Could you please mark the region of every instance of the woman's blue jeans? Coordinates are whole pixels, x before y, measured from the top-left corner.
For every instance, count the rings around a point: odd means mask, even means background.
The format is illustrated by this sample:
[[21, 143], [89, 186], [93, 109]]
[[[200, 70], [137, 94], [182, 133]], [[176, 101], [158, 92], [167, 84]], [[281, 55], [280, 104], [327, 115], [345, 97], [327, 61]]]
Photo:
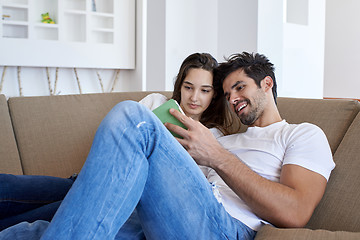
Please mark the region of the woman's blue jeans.
[[124, 226], [131, 225], [128, 220], [135, 209], [143, 232], [148, 239], [252, 239], [256, 233], [228, 214], [222, 205], [218, 203], [212, 192], [210, 185], [195, 162], [186, 151], [174, 138], [154, 114], [140, 104], [130, 101], [125, 101], [115, 106], [100, 124], [94, 139], [93, 144], [87, 159], [77, 179], [63, 201], [50, 224], [42, 235], [41, 239], [115, 239], [132, 239], [131, 226], [124, 231]]
[[72, 178], [67, 179], [47, 176], [17, 175], [0, 174], [0, 231], [23, 221], [32, 222], [39, 220], [43, 220], [50, 221], [58, 208], [61, 202], [71, 187], [74, 182]]

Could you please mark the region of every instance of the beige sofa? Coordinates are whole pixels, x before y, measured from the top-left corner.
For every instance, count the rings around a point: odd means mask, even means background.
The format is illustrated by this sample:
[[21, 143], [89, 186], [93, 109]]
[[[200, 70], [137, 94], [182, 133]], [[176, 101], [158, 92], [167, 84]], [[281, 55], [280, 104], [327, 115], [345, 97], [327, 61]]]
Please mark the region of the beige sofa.
[[[4, 95], [0, 95], [0, 173], [36, 175], [40, 174], [63, 177], [67, 177], [80, 170], [85, 160], [98, 125], [107, 112], [117, 103], [126, 99], [138, 101], [150, 92], [126, 92], [118, 93], [72, 95], [33, 97], [17, 97], [6, 99]], [[311, 122], [322, 128], [327, 136], [337, 165], [330, 178], [325, 195], [306, 227], [302, 229], [280, 229], [269, 226], [263, 227], [258, 233], [256, 239], [360, 239], [360, 116], [359, 111], [360, 105], [357, 101], [345, 100], [327, 100], [278, 98], [278, 105], [281, 114], [289, 123]], [[169, 96], [171, 92], [162, 92]]]

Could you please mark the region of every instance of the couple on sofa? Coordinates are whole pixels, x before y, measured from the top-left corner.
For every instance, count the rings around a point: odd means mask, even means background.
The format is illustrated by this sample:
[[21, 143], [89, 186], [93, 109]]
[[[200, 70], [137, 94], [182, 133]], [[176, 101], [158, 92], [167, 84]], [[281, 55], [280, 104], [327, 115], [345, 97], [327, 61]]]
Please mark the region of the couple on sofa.
[[[306, 225], [323, 194], [330, 174], [335, 165], [326, 137], [321, 129], [311, 124], [289, 124], [281, 118], [276, 106], [276, 84], [273, 65], [264, 55], [244, 53], [231, 56], [226, 62], [218, 64], [210, 54], [193, 54], [184, 60], [175, 83], [173, 98], [178, 101], [185, 115], [175, 110], [169, 111], [185, 125], [187, 129], [167, 123], [163, 125], [150, 110], [167, 100], [158, 94], [148, 96], [139, 103], [127, 101], [117, 104], [107, 115], [99, 126], [87, 159], [77, 179], [62, 179], [40, 176], [22, 176], [2, 175], [1, 207], [8, 214], [1, 216], [0, 224], [4, 229], [0, 234], [0, 238], [25, 239], [220, 239], [253, 239], [261, 225], [270, 223], [280, 227], [300, 227]], [[237, 133], [238, 120], [249, 127], [245, 133]], [[17, 188], [25, 189], [22, 185], [30, 185], [25, 196], [20, 196]], [[168, 130], [176, 133], [183, 138], [174, 138]], [[35, 217], [34, 211], [45, 217]], [[18, 223], [9, 221], [16, 218]]]

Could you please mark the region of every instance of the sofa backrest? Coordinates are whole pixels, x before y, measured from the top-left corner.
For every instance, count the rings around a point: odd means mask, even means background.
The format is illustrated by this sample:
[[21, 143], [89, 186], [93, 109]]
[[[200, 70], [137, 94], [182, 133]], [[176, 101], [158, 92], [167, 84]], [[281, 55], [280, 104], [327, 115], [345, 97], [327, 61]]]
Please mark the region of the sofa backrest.
[[330, 99], [326, 100], [322, 99], [310, 99], [288, 98], [278, 98], [278, 106], [281, 116], [290, 123], [298, 123], [307, 122], [312, 123], [320, 127], [325, 133], [328, 139], [333, 154], [335, 153], [346, 132], [360, 109], [360, 105], [358, 101], [352, 100], [344, 100]]
[[[68, 175], [72, 171], [79, 172], [85, 159], [97, 127], [102, 119], [111, 108], [117, 103], [124, 100], [139, 100], [151, 92], [123, 92], [121, 93], [70, 95], [31, 97], [15, 97], [8, 100], [9, 107], [22, 163], [24, 174], [44, 174], [60, 176]], [[345, 100], [300, 99], [292, 98], [278, 98], [278, 105], [281, 115], [290, 123], [311, 122], [322, 128], [327, 136], [333, 153], [335, 152], [344, 135], [360, 108], [358, 102]], [[172, 92], [162, 92], [170, 97]], [[83, 159], [75, 161], [73, 159]]]
[[23, 173], [18, 152], [13, 130], [10, 118], [7, 101], [5, 95], [0, 95], [0, 157], [1, 161], [0, 168], [0, 173], [21, 174]]
[[19, 97], [9, 98], [8, 103], [16, 137], [24, 174], [29, 175], [47, 175], [63, 177], [68, 177], [74, 173], [79, 172], [86, 158], [91, 146], [94, 135], [98, 126], [104, 117], [110, 110], [114, 106], [119, 102], [125, 100], [133, 100], [137, 101], [146, 96], [150, 92], [125, 92], [123, 93], [93, 94], [28, 97]]
[[334, 231], [345, 231], [360, 232], [360, 157], [360, 112], [354, 120], [339, 146], [334, 156], [334, 159], [336, 166], [331, 175], [323, 198], [314, 213], [307, 226], [312, 229], [324, 229]]
[[278, 106], [281, 116], [290, 123], [310, 122], [322, 128], [326, 135], [333, 153], [336, 166], [331, 175], [323, 198], [319, 204], [307, 225], [308, 228], [315, 229], [324, 229], [332, 231], [349, 231], [360, 232], [360, 192], [359, 190], [360, 184], [360, 115], [359, 110], [360, 106], [359, 102], [350, 100], [301, 99], [283, 98], [278, 98]]

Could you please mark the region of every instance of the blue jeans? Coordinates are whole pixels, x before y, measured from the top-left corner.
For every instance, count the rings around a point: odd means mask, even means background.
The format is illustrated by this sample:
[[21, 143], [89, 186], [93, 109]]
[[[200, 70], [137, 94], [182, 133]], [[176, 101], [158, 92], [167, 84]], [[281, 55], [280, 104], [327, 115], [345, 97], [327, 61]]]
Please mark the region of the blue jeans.
[[[50, 223], [47, 221], [41, 220], [37, 220], [30, 223], [28, 221], [24, 221], [6, 229], [0, 232], [0, 240], [9, 240], [7, 239], [16, 240], [36, 240], [40, 239], [44, 232], [47, 228]], [[145, 238], [140, 221], [139, 220], [136, 210], [135, 210], [117, 234], [115, 238], [116, 240], [120, 240], [124, 239], [129, 240], [144, 240]]]
[[73, 180], [69, 179], [46, 176], [16, 175], [4, 174], [0, 174], [0, 231], [11, 226], [24, 221], [31, 222], [38, 220], [43, 220], [50, 221], [58, 208], [61, 202], [73, 184]]
[[211, 187], [199, 168], [192, 158], [163, 125], [147, 108], [135, 102], [125, 101], [115, 106], [100, 124], [94, 139], [93, 144], [87, 159], [77, 179], [63, 201], [50, 224], [42, 235], [41, 239], [112, 239], [132, 239], [127, 234], [133, 236], [133, 232], [123, 231], [125, 225], [131, 225], [128, 220], [135, 209], [141, 228], [147, 239], [251, 239], [255, 236], [255, 232], [228, 214], [222, 205], [218, 203], [212, 192]]

